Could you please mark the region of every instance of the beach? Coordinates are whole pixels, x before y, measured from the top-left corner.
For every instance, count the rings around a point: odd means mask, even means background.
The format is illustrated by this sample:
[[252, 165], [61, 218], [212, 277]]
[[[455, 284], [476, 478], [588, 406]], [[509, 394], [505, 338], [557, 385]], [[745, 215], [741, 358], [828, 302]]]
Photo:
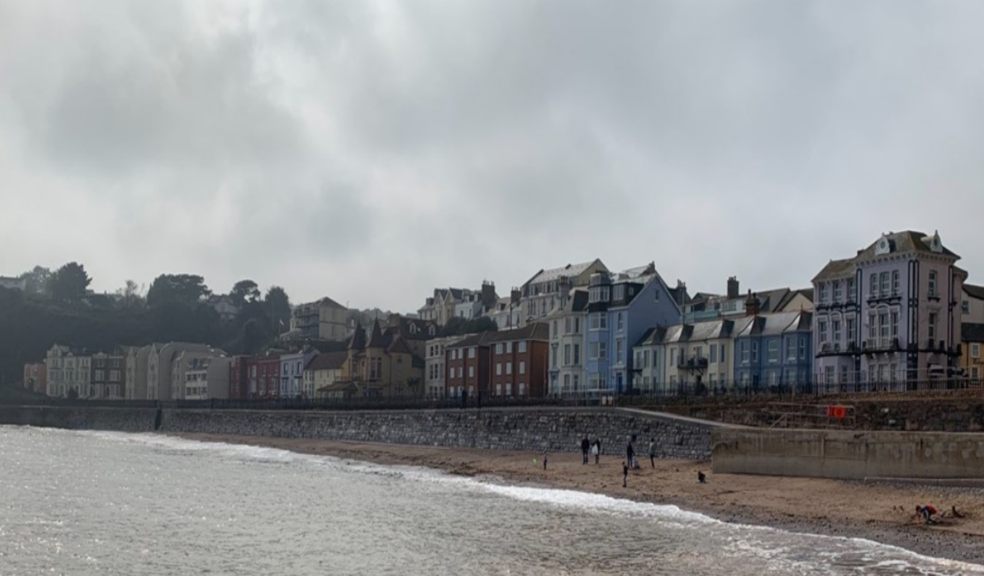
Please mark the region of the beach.
[[[636, 501], [675, 505], [686, 510], [704, 513], [721, 521], [774, 527], [799, 532], [867, 539], [904, 548], [924, 555], [984, 564], [984, 488], [854, 482], [809, 478], [712, 474], [709, 462], [657, 460], [655, 468], [650, 465], [644, 441], [635, 445], [642, 469], [629, 472], [628, 487], [622, 487], [622, 454], [612, 454], [614, 447], [604, 447], [599, 464], [582, 464], [581, 453], [549, 453], [547, 469], [542, 468], [542, 453], [366, 443], [229, 435], [177, 434], [184, 439], [252, 445], [389, 465], [419, 466], [511, 484], [543, 486], [603, 494]], [[964, 518], [944, 518], [940, 524], [927, 526], [915, 517], [915, 505], [927, 503], [947, 512], [954, 506]], [[699, 470], [707, 474], [707, 482], [701, 485], [697, 480]]]

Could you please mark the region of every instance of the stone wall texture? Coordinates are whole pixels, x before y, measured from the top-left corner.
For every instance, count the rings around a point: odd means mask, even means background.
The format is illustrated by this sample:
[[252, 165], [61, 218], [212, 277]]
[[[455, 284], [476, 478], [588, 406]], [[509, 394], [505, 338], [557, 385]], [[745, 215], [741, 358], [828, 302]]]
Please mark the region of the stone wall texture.
[[718, 473], [730, 473], [837, 478], [854, 480], [899, 478], [910, 479], [984, 479], [984, 434], [970, 433], [808, 430], [783, 430], [719, 428], [713, 432], [713, 470]]
[[710, 458], [711, 432], [719, 424], [674, 416], [627, 409], [595, 408], [534, 408], [445, 410], [367, 411], [291, 411], [217, 410], [126, 408], [20, 406], [0, 408], [0, 424], [15, 424], [66, 428], [177, 433], [194, 433], [301, 438], [494, 449], [563, 452], [579, 452], [581, 438], [586, 435], [592, 440], [600, 439], [604, 454], [623, 454], [628, 439], [636, 434], [635, 450], [639, 458], [647, 455], [649, 438], [655, 438], [657, 457], [702, 460]]

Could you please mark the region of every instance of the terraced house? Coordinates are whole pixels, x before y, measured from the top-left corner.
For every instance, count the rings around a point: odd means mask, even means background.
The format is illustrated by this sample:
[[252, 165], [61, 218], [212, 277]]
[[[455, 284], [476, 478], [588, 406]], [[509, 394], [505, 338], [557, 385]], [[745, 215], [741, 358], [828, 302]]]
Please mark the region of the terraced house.
[[917, 388], [959, 374], [958, 360], [962, 318], [963, 284], [968, 274], [955, 265], [959, 257], [943, 245], [938, 233], [930, 235], [915, 231], [888, 232], [850, 259], [830, 261], [814, 279], [816, 315], [813, 332], [815, 355], [815, 378], [822, 386], [834, 386], [847, 390], [857, 388]]
[[625, 393], [633, 389], [635, 372], [632, 348], [649, 328], [679, 324], [686, 290], [671, 291], [656, 271], [654, 263], [645, 266], [629, 269], [618, 274], [596, 273], [590, 279], [587, 311], [588, 325], [585, 337], [585, 372], [588, 385], [580, 392], [591, 395], [606, 395], [614, 393]]

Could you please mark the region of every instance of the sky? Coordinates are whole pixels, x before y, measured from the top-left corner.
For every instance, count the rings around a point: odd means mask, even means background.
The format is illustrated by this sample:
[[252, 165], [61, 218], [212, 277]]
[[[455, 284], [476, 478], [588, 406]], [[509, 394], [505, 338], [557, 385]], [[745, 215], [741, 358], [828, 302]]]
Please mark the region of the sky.
[[96, 291], [116, 291], [129, 278], [147, 286], [159, 273], [197, 273], [215, 292], [226, 292], [239, 278], [284, 287], [295, 303], [327, 296], [353, 307], [414, 312], [436, 286], [476, 287], [491, 279], [502, 296], [541, 269], [600, 258], [613, 270], [653, 262], [669, 284], [683, 279], [691, 291], [724, 292], [727, 276], [736, 275], [745, 288], [805, 287], [829, 259], [849, 257], [889, 230], [938, 230], [974, 283], [984, 283], [981, 224], [984, 210], [984, 1], [694, 0], [282, 1], [0, 0], [0, 276], [77, 260], [87, 268]]

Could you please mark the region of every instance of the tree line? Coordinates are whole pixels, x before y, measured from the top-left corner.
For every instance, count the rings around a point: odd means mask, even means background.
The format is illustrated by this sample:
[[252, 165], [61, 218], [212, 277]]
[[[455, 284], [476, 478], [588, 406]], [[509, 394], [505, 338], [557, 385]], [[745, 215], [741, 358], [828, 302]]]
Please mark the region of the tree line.
[[[256, 282], [246, 279], [236, 282], [227, 293], [214, 293], [206, 284], [202, 276], [191, 274], [160, 274], [144, 293], [133, 280], [114, 293], [101, 295], [90, 290], [91, 279], [82, 264], [70, 262], [54, 271], [39, 266], [20, 276], [24, 290], [0, 288], [0, 389], [21, 381], [23, 364], [41, 360], [52, 344], [59, 343], [94, 353], [99, 351], [110, 352], [118, 345], [145, 345], [153, 342], [186, 341], [207, 343], [233, 354], [255, 354], [272, 345], [280, 334], [289, 329], [290, 301], [284, 289], [273, 285], [263, 294]], [[215, 298], [225, 296], [235, 309], [233, 317], [222, 318], [213, 305]]]

